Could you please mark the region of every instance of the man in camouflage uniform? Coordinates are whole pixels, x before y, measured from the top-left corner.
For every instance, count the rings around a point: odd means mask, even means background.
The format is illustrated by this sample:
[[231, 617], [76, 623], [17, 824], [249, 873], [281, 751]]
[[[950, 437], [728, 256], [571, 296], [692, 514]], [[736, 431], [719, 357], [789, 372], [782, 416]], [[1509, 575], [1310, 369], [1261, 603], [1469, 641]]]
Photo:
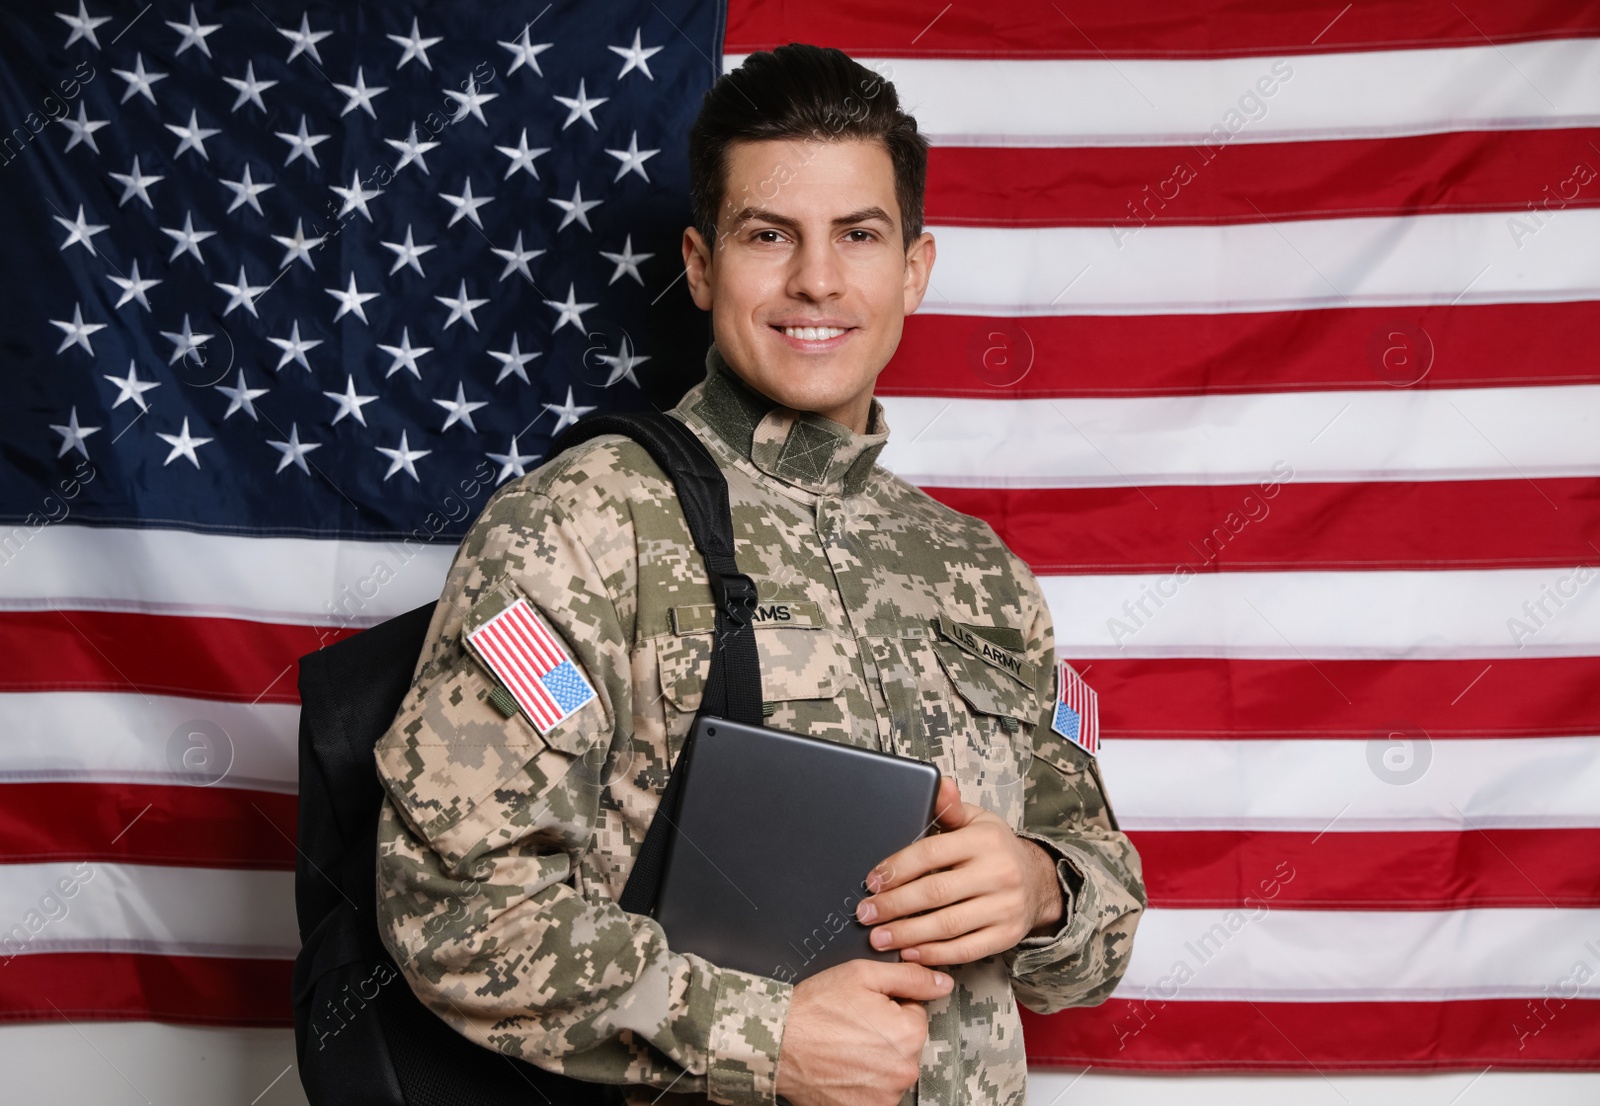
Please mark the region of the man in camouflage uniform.
[[[575, 448], [495, 492], [456, 554], [411, 690], [376, 755], [387, 799], [380, 823], [380, 930], [415, 992], [469, 1039], [583, 1080], [630, 1085], [629, 1102], [844, 1103], [1022, 1103], [1027, 1071], [1016, 1001], [1042, 1012], [1104, 1000], [1124, 970], [1144, 898], [1137, 855], [1112, 818], [1094, 759], [1052, 728], [1058, 676], [1050, 616], [1034, 577], [984, 523], [949, 510], [875, 464], [889, 431], [870, 389], [927, 285], [934, 245], [921, 228], [921, 180], [908, 201], [888, 126], [925, 159], [925, 145], [881, 82], [866, 115], [798, 156], [794, 143], [747, 139], [725, 144], [709, 214], [684, 236], [691, 292], [714, 317], [706, 378], [673, 411], [711, 448], [728, 481], [740, 569], [756, 582], [760, 599], [755, 631], [769, 726], [933, 762], [944, 776], [939, 830], [876, 869], [857, 915], [904, 963], [851, 962], [796, 983], [730, 970], [670, 949], [658, 923], [616, 905], [692, 719], [709, 669], [714, 613], [709, 582], [667, 478], [637, 443], [607, 435]], [[528, 601], [597, 694], [556, 724], [540, 726], [512, 702], [463, 637], [521, 598]], [[783, 82], [839, 97], [866, 71], [835, 52], [793, 45], [748, 60], [749, 82], [710, 93], [690, 149], [718, 128], [733, 92], [764, 119], [784, 113]], [[788, 166], [784, 186], [759, 209], [727, 200]], [[843, 334], [800, 329], [824, 321]]]

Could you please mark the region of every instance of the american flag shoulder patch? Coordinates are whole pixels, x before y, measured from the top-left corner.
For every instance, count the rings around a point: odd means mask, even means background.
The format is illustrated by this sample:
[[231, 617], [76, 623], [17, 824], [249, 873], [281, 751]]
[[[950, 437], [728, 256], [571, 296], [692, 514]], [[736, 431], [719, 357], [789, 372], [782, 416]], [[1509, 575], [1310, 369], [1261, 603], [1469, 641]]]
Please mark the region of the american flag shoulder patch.
[[[472, 608], [463, 637], [468, 647], [499, 681], [542, 736], [597, 697], [595, 691], [562, 642], [526, 598], [507, 586], [496, 590]], [[484, 607], [499, 607], [492, 614]]]
[[1099, 744], [1099, 735], [1097, 695], [1063, 659], [1058, 662], [1057, 694], [1052, 725], [1053, 730], [1091, 755], [1097, 755]]

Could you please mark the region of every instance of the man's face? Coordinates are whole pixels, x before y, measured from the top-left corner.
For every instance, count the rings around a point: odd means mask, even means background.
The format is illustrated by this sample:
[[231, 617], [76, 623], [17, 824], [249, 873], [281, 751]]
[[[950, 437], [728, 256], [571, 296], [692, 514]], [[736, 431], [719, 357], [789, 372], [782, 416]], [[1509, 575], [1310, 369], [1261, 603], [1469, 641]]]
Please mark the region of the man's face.
[[[865, 431], [874, 382], [900, 341], [904, 316], [916, 310], [925, 293], [935, 254], [933, 235], [924, 232], [907, 252], [904, 248], [891, 158], [880, 143], [864, 141], [806, 143], [798, 139], [738, 143], [730, 149], [715, 253], [694, 228], [686, 229], [682, 246], [691, 293], [699, 308], [711, 311], [715, 341], [727, 362], [746, 383], [783, 406], [818, 413], [859, 432]], [[800, 328], [834, 328], [819, 335]]]

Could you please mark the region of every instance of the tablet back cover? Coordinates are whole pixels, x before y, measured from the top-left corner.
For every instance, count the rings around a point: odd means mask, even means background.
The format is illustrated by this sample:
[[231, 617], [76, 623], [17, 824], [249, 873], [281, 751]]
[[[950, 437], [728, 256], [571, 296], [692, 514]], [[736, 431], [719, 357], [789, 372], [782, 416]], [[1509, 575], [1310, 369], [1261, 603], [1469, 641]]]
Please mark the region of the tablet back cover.
[[898, 961], [898, 951], [878, 952], [868, 945], [868, 928], [854, 919], [855, 906], [867, 895], [863, 882], [874, 866], [918, 838], [930, 827], [939, 781], [938, 769], [920, 761], [720, 719], [702, 718], [697, 721], [655, 915], [675, 951], [698, 954], [718, 965], [793, 982], [852, 958]]

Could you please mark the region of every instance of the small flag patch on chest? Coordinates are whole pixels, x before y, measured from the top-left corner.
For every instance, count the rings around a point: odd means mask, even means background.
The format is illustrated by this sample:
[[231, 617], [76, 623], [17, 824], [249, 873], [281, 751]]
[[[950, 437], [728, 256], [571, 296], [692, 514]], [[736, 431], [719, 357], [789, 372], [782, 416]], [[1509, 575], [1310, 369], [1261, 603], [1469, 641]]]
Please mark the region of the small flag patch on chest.
[[542, 735], [594, 698], [596, 693], [557, 638], [546, 626], [526, 599], [519, 598], [512, 604], [468, 634], [469, 643], [513, 697]]
[[1064, 661], [1058, 661], [1058, 691], [1052, 729], [1091, 755], [1098, 754], [1099, 739], [1097, 693]]

